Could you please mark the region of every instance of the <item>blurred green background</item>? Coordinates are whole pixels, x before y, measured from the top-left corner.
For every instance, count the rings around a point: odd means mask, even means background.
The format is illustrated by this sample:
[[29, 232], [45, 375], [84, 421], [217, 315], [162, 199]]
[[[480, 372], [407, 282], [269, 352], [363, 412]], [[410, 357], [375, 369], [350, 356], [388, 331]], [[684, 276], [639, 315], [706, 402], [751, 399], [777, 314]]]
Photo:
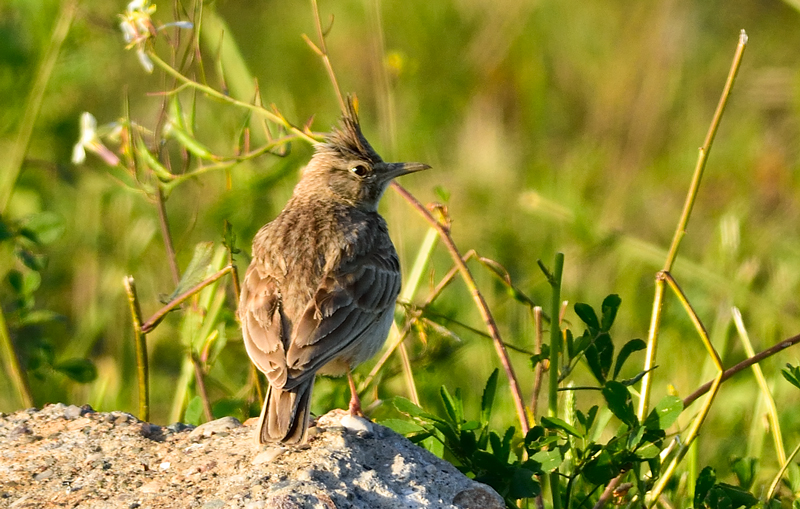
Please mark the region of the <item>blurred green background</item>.
[[[426, 203], [448, 194], [453, 236], [463, 253], [472, 248], [505, 266], [515, 284], [539, 304], [549, 303], [549, 287], [535, 261], [551, 264], [556, 251], [566, 253], [563, 298], [598, 306], [607, 294], [618, 293], [624, 301], [614, 330], [618, 341], [647, 336], [655, 272], [662, 267], [701, 145], [720, 94], [741, 29], [751, 38], [734, 91], [710, 156], [705, 177], [674, 274], [707, 327], [727, 367], [745, 356], [732, 324], [730, 306], [740, 307], [757, 352], [800, 331], [800, 182], [797, 174], [800, 101], [800, 13], [791, 1], [698, 1], [456, 0], [388, 2], [348, 0], [321, 4], [324, 25], [335, 15], [327, 46], [344, 92], [357, 92], [365, 134], [386, 160], [424, 160], [435, 169], [400, 182]], [[137, 412], [132, 328], [122, 278], [134, 275], [146, 318], [174, 288], [152, 199], [121, 186], [93, 154], [80, 167], [69, 162], [83, 111], [91, 112], [101, 125], [120, 120], [128, 100], [133, 120], [152, 129], [157, 121], [166, 82], [162, 73], [145, 74], [132, 50], [127, 52], [117, 24], [126, 2], [81, 1], [45, 91], [24, 162], [3, 222], [41, 228], [47, 264], [37, 272], [22, 266], [9, 239], [0, 244], [0, 299], [11, 336], [29, 375], [36, 406], [57, 401]], [[321, 62], [300, 36], [316, 32], [308, 2], [255, 2], [227, 0], [205, 4], [228, 24], [222, 47], [236, 42], [250, 73], [257, 78], [265, 105], [272, 103], [296, 126], [314, 116], [313, 130], [326, 132], [338, 119], [338, 104]], [[233, 167], [228, 191], [224, 172], [209, 173], [175, 189], [165, 204], [182, 271], [198, 242], [221, 242], [224, 220], [231, 222], [243, 251], [236, 261], [245, 269], [254, 232], [280, 211], [313, 148], [296, 140], [288, 157], [265, 156]], [[60, 9], [56, 0], [7, 0], [0, 4], [0, 152], [10, 153], [26, 114], [25, 103]], [[453, 325], [457, 338], [431, 334], [423, 344], [416, 336], [409, 342], [423, 405], [435, 407], [438, 386], [461, 387], [475, 402], [497, 359], [489, 340]], [[765, 439], [761, 397], [750, 371], [725, 383], [704, 434], [715, 440], [701, 440], [701, 460], [725, 472], [729, 455], [755, 455], [774, 463], [771, 442]], [[709, 361], [685, 313], [670, 296], [665, 312], [652, 401], [673, 389], [683, 397], [713, 376]], [[185, 348], [179, 339], [180, 313], [174, 313], [148, 338], [154, 422], [166, 424]], [[249, 368], [234, 315], [232, 289], [221, 316], [228, 343], [208, 374], [212, 400], [242, 401]], [[532, 316], [484, 268], [471, 266], [508, 342], [532, 350]], [[196, 136], [216, 153], [232, 155], [244, 111], [199, 97]], [[428, 226], [394, 192], [388, 192], [382, 206], [407, 274]], [[799, 358], [798, 350], [788, 350], [762, 364], [776, 396], [788, 447], [800, 440], [797, 390], [781, 379], [780, 367]], [[481, 321], [462, 282], [456, 281], [436, 303], [436, 311], [481, 330]], [[346, 382], [325, 379], [316, 386], [315, 412], [346, 404]], [[98, 378], [80, 385], [52, 367], [65, 360], [88, 358], [97, 367]], [[397, 360], [386, 367], [377, 396], [406, 395]], [[418, 299], [452, 267], [446, 251], [438, 248]], [[4, 370], [0, 378], [0, 411], [14, 411], [20, 404]], [[533, 381], [526, 354], [511, 353], [527, 398]], [[210, 84], [218, 88], [221, 82], [213, 62], [219, 46], [202, 46]], [[497, 425], [512, 425], [515, 419], [510, 396], [504, 391]], [[233, 96], [250, 86], [233, 67], [224, 69]], [[174, 21], [173, 5], [162, 0], [154, 17], [157, 25]], [[626, 377], [640, 371], [642, 353], [627, 363]], [[246, 417], [240, 405], [226, 404], [214, 410]], [[582, 332], [571, 307], [565, 318]], [[580, 406], [596, 402], [595, 396], [580, 395]]]

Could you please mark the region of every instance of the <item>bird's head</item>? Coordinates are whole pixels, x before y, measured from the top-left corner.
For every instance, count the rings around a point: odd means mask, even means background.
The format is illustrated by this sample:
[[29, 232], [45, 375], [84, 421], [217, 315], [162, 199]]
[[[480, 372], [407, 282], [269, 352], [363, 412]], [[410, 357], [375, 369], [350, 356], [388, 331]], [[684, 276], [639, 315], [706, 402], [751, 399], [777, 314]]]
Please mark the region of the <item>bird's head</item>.
[[315, 153], [307, 167], [298, 188], [310, 189], [312, 186], [327, 193], [332, 193], [336, 199], [364, 210], [375, 211], [379, 201], [386, 188], [393, 178], [410, 173], [424, 170], [431, 167], [422, 163], [389, 163], [382, 160], [362, 134], [358, 118], [352, 99], [348, 98], [347, 109], [344, 113], [339, 127], [334, 129], [326, 138], [325, 142], [317, 144]]

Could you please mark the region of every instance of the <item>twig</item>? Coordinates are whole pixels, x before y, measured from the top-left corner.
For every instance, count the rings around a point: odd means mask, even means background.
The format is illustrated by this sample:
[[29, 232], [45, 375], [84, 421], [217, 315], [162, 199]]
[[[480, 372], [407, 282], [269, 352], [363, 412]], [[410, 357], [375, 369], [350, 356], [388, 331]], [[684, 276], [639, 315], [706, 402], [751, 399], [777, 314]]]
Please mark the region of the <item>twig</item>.
[[519, 419], [523, 435], [527, 434], [529, 427], [526, 407], [520, 390], [519, 385], [498, 328], [484, 298], [477, 286], [468, 267], [459, 252], [446, 227], [434, 218], [432, 214], [412, 195], [396, 182], [392, 182], [391, 186], [399, 194], [437, 231], [442, 241], [448, 250], [470, 292], [492, 338], [496, 350], [507, 376]]
[[206, 421], [209, 422], [213, 420], [213, 416], [210, 403], [205, 385], [202, 367], [198, 358], [192, 353], [190, 357], [194, 368], [195, 380], [198, 395], [201, 399]]
[[226, 274], [232, 271], [232, 266], [227, 266], [205, 280], [178, 296], [160, 309], [141, 326], [142, 332], [146, 334], [152, 331], [164, 318], [169, 312], [177, 307], [196, 293], [207, 286], [219, 279]]
[[128, 299], [133, 323], [136, 356], [137, 362], [137, 372], [139, 395], [139, 418], [144, 421], [149, 421], [149, 369], [146, 345], [145, 333], [142, 328], [141, 321], [141, 312], [133, 276], [126, 276], [123, 281]]
[[177, 259], [171, 234], [167, 217], [165, 199], [161, 185], [158, 184], [155, 196], [159, 219], [159, 223], [169, 265], [174, 284], [177, 286], [180, 281], [180, 270], [177, 263]]
[[346, 107], [344, 99], [339, 86], [337, 78], [328, 55], [325, 39], [325, 35], [323, 31], [320, 19], [320, 15], [318, 5], [316, 0], [311, 0], [319, 42], [319, 45], [314, 44], [304, 33], [303, 37], [309, 45], [322, 59], [330, 80], [334, 88], [342, 112], [346, 112]]
[[[766, 350], [744, 360], [723, 372], [722, 377], [722, 382], [743, 370], [779, 352], [796, 344], [800, 343], [800, 333], [778, 343]], [[713, 379], [700, 387], [693, 393], [685, 398], [682, 405], [686, 408], [703, 395], [709, 391], [713, 383]]]
[[174, 76], [180, 81], [210, 96], [229, 103], [255, 112], [276, 124], [280, 125], [312, 144], [316, 144], [319, 140], [315, 136], [296, 127], [282, 116], [264, 108], [234, 98], [219, 92], [211, 87], [198, 83], [187, 77], [171, 67], [151, 51], [148, 55], [154, 64], [158, 66], [166, 72]]

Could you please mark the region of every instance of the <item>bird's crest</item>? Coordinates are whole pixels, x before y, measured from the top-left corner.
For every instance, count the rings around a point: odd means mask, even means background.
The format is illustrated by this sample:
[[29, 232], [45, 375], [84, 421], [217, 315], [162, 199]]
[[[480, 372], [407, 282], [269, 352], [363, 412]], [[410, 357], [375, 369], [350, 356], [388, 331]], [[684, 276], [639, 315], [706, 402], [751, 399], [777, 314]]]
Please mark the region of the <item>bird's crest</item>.
[[346, 109], [343, 113], [339, 126], [333, 129], [331, 133], [327, 135], [326, 141], [318, 146], [318, 151], [332, 151], [348, 159], [362, 159], [374, 163], [383, 161], [371, 146], [362, 133], [357, 112], [357, 99], [352, 96], [348, 96], [346, 102]]

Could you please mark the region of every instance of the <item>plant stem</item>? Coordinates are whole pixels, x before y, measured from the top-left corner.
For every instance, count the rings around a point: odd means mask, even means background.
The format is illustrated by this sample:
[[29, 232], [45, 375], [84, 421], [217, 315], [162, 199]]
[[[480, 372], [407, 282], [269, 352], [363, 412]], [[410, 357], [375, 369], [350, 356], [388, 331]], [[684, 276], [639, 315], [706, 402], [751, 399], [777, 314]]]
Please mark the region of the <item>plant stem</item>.
[[[558, 391], [559, 357], [561, 342], [560, 322], [556, 317], [560, 317], [561, 297], [561, 284], [564, 261], [564, 253], [557, 253], [555, 259], [555, 266], [554, 271], [548, 279], [552, 288], [551, 311], [553, 319], [550, 325], [550, 345], [548, 415], [556, 418], [558, 414]], [[561, 495], [559, 485], [559, 471], [557, 469], [549, 474], [549, 483], [553, 509], [561, 509]]]
[[180, 305], [199, 291], [213, 283], [232, 270], [231, 266], [227, 266], [185, 292], [181, 294], [160, 309], [141, 326], [144, 333], [149, 333], [160, 323], [169, 312]]
[[[533, 392], [531, 399], [531, 412], [535, 423], [537, 413], [538, 403], [544, 372], [544, 366], [541, 361], [536, 365]], [[543, 309], [539, 306], [535, 306], [533, 310], [535, 333], [535, 344], [534, 351], [536, 355], [541, 354], [543, 339]]]
[[441, 224], [416, 198], [396, 182], [392, 182], [391, 186], [399, 194], [436, 230], [448, 250], [464, 281], [467, 286], [492, 338], [496, 350], [505, 371], [516, 408], [523, 435], [527, 434], [529, 426], [527, 411], [520, 388], [506, 349], [498, 328], [489, 308], [472, 275], [457, 248], [445, 225]]
[[[780, 342], [769, 348], [725, 370], [722, 375], [722, 381], [724, 381], [741, 371], [785, 349], [800, 343], [800, 333]], [[713, 383], [713, 380], [704, 384], [693, 393], [686, 397], [683, 401], [684, 408], [686, 408], [703, 395], [709, 391]]]
[[165, 199], [161, 185], [158, 184], [156, 194], [155, 192], [160, 227], [163, 239], [173, 281], [176, 286], [180, 283], [180, 270], [177, 263], [177, 259], [167, 217]]
[[149, 370], [145, 334], [142, 329], [141, 320], [141, 312], [133, 276], [126, 276], [123, 281], [128, 299], [133, 322], [138, 381], [139, 397], [139, 419], [145, 421], [149, 421], [149, 385], [148, 380], [149, 376], [148, 372]]
[[154, 63], [167, 73], [175, 77], [180, 81], [210, 96], [229, 103], [255, 112], [276, 124], [280, 125], [312, 144], [316, 144], [319, 140], [310, 134], [298, 128], [293, 125], [280, 115], [259, 106], [238, 100], [219, 92], [212, 88], [194, 81], [173, 68], [153, 53], [149, 51], [148, 55]]
[[62, 46], [71, 26], [78, 4], [78, 0], [64, 0], [61, 5], [47, 50], [38, 69], [27, 99], [22, 120], [17, 137], [8, 157], [3, 159], [9, 162], [0, 173], [0, 215], [5, 213], [18, 177], [21, 171], [36, 121], [38, 117], [46, 88], [59, 55]]
[[203, 407], [205, 417], [207, 422], [213, 421], [213, 415], [205, 384], [203, 371], [199, 359], [193, 354], [190, 355], [194, 370], [195, 380], [197, 393], [201, 400]]
[[[777, 458], [780, 464], [786, 463], [786, 454], [783, 443], [782, 434], [778, 417], [778, 413], [774, 399], [767, 382], [759, 365], [755, 363], [752, 367], [754, 375], [758, 383], [766, 403], [768, 411], [767, 412], [776, 452]], [[732, 313], [736, 328], [745, 350], [746, 354], [751, 358], [755, 354], [747, 331], [744, 324], [740, 310], [733, 306]]]
[[33, 398], [31, 394], [29, 384], [25, 373], [21, 366], [12, 342], [2, 309], [0, 307], [0, 344], [8, 373], [13, 385], [16, 389], [21, 403], [25, 408], [33, 407]]
[[[738, 43], [725, 85], [704, 141], [703, 145], [699, 150], [698, 158], [688, 193], [684, 205], [662, 272], [669, 272], [676, 258], [681, 241], [685, 235], [688, 223], [697, 195], [699, 187], [709, 153], [741, 63], [744, 50], [748, 39], [743, 29], [740, 34]], [[650, 389], [652, 381], [652, 367], [654, 366], [657, 349], [657, 343], [664, 292], [664, 281], [657, 277], [651, 322], [649, 330], [644, 368], [645, 374], [642, 381], [639, 404], [637, 415], [641, 421], [646, 416], [649, 405]]]
[[[561, 335], [560, 324], [558, 320], [552, 320], [550, 328], [550, 349], [549, 382], [548, 415], [556, 418], [558, 414], [558, 391], [559, 359], [561, 340]], [[561, 305], [561, 282], [563, 270], [564, 258], [563, 253], [557, 253], [555, 260], [555, 268], [550, 283], [552, 287], [552, 317], [558, 317]]]
[[796, 455], [800, 452], [800, 443], [793, 450], [790, 454], [786, 461], [782, 463], [781, 468], [776, 475], [770, 485], [765, 496], [764, 501], [767, 502], [771, 500], [776, 492], [781, 479], [789, 466], [794, 459]]

